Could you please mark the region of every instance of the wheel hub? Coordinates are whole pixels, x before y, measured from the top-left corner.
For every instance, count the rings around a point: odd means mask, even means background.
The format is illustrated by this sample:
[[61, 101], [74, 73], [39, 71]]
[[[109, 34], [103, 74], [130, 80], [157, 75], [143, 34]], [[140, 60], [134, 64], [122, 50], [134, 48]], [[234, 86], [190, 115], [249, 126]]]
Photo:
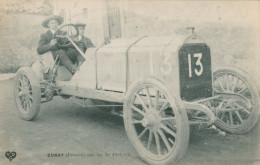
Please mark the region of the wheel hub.
[[142, 121], [142, 125], [145, 127], [149, 126], [152, 127], [156, 127], [154, 126], [158, 125], [159, 121], [159, 114], [157, 113], [156, 112], [154, 109], [149, 109], [146, 114], [146, 115]]
[[25, 86], [21, 88], [21, 92], [22, 94], [20, 95], [25, 95], [29, 94], [29, 90], [28, 86]]

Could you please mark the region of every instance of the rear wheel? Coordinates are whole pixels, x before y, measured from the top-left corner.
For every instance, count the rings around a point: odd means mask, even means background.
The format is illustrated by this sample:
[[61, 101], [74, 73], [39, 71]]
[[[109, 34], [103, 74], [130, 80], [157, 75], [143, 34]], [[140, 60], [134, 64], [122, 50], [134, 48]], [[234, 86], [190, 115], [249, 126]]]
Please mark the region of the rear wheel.
[[131, 86], [127, 93], [126, 99], [125, 99], [123, 112], [125, 129], [129, 139], [141, 157], [143, 159], [150, 164], [163, 164], [176, 163], [184, 154], [188, 146], [189, 136], [189, 128], [187, 114], [178, 100], [171, 96], [171, 95], [161, 82], [155, 79], [147, 79], [138, 81]]
[[18, 111], [20, 119], [21, 118], [25, 120], [32, 120], [36, 118], [39, 113], [41, 100], [41, 92], [39, 80], [31, 68], [25, 67], [20, 69], [19, 69], [14, 80], [14, 98]]
[[219, 93], [229, 93], [238, 95], [244, 98], [247, 101], [241, 101], [233, 99], [224, 99], [215, 103], [217, 122], [216, 120], [216, 125], [221, 129], [231, 133], [236, 133], [241, 134], [246, 132], [252, 129], [256, 123], [258, 119], [259, 113], [259, 98], [258, 91], [254, 83], [249, 77], [246, 72], [239, 69], [229, 68], [225, 68], [216, 71], [213, 75], [213, 81], [214, 95], [217, 95]]

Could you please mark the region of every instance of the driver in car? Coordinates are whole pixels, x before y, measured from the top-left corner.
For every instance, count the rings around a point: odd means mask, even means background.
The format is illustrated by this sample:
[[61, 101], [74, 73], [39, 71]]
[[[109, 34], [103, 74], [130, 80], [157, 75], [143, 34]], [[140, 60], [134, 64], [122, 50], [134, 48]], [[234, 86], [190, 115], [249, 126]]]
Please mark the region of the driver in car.
[[84, 35], [86, 24], [82, 23], [78, 23], [74, 25], [77, 27], [79, 33], [77, 38], [75, 40], [77, 45], [84, 54], [88, 48], [95, 47], [91, 40], [89, 40], [91, 39], [85, 36]]
[[77, 57], [79, 54], [76, 49], [69, 47], [71, 48], [60, 48], [57, 44], [57, 39], [54, 39], [54, 34], [57, 32], [57, 34], [64, 34], [64, 32], [60, 30], [57, 31], [59, 25], [61, 25], [63, 22], [63, 18], [59, 16], [54, 15], [47, 18], [42, 22], [42, 26], [46, 28], [48, 28], [47, 32], [41, 35], [40, 38], [40, 42], [39, 40], [37, 51], [40, 56], [48, 51], [51, 51], [54, 58], [55, 60], [58, 55], [59, 55], [59, 58], [62, 65], [64, 65], [73, 75], [77, 68], [78, 68], [76, 64]]
[[[84, 55], [85, 53], [88, 48], [95, 47], [91, 40], [90, 39], [90, 38], [84, 36], [84, 32], [85, 30], [86, 24], [82, 23], [73, 24], [75, 25], [75, 26], [78, 30], [78, 35], [77, 37], [73, 39], [78, 47], [81, 51]], [[79, 66], [86, 60], [80, 55], [77, 56], [78, 66]]]

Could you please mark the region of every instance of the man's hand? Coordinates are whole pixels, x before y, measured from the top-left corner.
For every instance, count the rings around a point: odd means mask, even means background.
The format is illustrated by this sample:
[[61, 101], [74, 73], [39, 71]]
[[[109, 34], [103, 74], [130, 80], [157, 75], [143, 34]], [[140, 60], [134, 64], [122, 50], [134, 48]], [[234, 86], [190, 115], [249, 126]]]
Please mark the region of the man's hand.
[[56, 39], [52, 39], [50, 43], [50, 46], [54, 46], [57, 42], [57, 40]]

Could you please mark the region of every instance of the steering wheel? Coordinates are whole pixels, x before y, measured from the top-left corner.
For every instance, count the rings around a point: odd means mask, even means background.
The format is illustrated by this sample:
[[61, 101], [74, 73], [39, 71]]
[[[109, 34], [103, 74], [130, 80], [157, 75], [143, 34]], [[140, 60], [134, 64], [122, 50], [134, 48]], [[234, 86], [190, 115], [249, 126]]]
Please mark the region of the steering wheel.
[[72, 44], [71, 42], [73, 39], [74, 38], [78, 36], [78, 30], [75, 25], [71, 24], [66, 24], [58, 28], [54, 35], [54, 39], [57, 39], [57, 45], [60, 47], [67, 47], [71, 45]]

